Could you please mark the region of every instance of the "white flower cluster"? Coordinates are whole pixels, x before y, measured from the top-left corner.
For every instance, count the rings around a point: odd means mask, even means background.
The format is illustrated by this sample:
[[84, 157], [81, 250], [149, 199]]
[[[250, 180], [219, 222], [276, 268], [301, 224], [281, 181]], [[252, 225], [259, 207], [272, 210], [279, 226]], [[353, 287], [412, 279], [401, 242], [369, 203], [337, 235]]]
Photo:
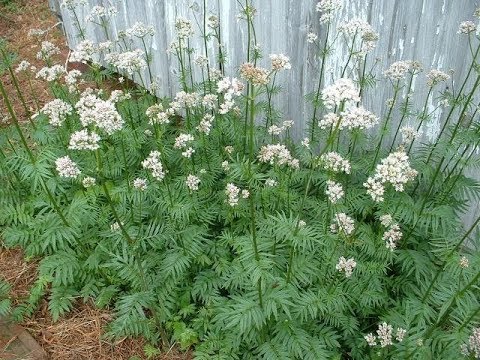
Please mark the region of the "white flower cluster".
[[357, 129], [369, 129], [378, 124], [379, 118], [375, 115], [361, 106], [359, 107], [353, 107], [348, 110], [341, 113], [341, 120], [340, 127], [350, 129], [348, 130]]
[[87, 0], [64, 0], [61, 5], [63, 7], [65, 7], [71, 10], [75, 9], [78, 5], [85, 5], [87, 4]]
[[96, 185], [96, 179], [92, 177], [86, 176], [82, 181], [82, 183], [83, 187], [88, 188]]
[[145, 191], [147, 188], [148, 184], [146, 179], [142, 178], [135, 178], [133, 182], [133, 187], [141, 191]]
[[332, 128], [330, 127], [336, 128], [337, 125], [341, 120], [340, 116], [332, 112], [333, 113], [328, 113], [323, 116], [323, 118], [319, 121], [318, 126], [322, 129]]
[[404, 185], [409, 181], [414, 179], [417, 174], [417, 171], [411, 168], [406, 154], [403, 150], [399, 150], [390, 154], [387, 158], [383, 159], [376, 167], [376, 171], [374, 176], [368, 178], [366, 182], [363, 185], [367, 188], [367, 192], [375, 202], [381, 202], [384, 200], [383, 196], [385, 183], [389, 183], [392, 184], [395, 190], [400, 192], [404, 190]]
[[127, 74], [131, 75], [144, 69], [148, 66], [144, 58], [144, 53], [141, 49], [136, 49], [132, 51], [128, 51], [121, 53], [113, 52], [106, 55], [104, 59], [106, 63], [111, 65], [121, 71], [125, 71]]
[[209, 62], [208, 58], [207, 57], [202, 55], [199, 55], [195, 58], [194, 63], [197, 65], [202, 68], [205, 68]]
[[223, 102], [220, 106], [219, 113], [224, 114], [228, 113], [235, 105], [234, 100], [233, 101], [234, 96], [240, 96], [244, 88], [244, 84], [236, 78], [225, 77], [217, 82], [217, 93], [223, 93], [224, 95]]
[[176, 111], [178, 112], [182, 109], [185, 109], [194, 107], [198, 105], [200, 101], [200, 94], [196, 92], [188, 93], [184, 91], [181, 91], [175, 94], [174, 100], [170, 103], [170, 107]]
[[131, 94], [122, 90], [113, 90], [111, 93], [109, 98], [108, 101], [116, 104], [117, 103], [131, 98]]
[[393, 219], [391, 215], [389, 214], [383, 214], [385, 215], [381, 215], [379, 219], [381, 223], [384, 227], [388, 227], [393, 224]]
[[475, 23], [472, 21], [465, 21], [460, 23], [459, 28], [457, 32], [459, 34], [469, 34], [476, 31], [477, 28]]
[[[393, 344], [392, 335], [393, 337], [393, 327], [385, 322], [378, 325], [377, 334], [376, 336], [371, 333], [368, 334], [364, 337], [368, 345], [373, 347], [377, 345], [377, 337], [378, 335], [378, 340], [380, 341], [380, 345], [382, 348]], [[395, 338], [398, 342], [402, 342], [406, 334], [406, 330], [401, 328], [397, 328]]]
[[310, 139], [307, 137], [306, 137], [302, 139], [301, 144], [303, 146], [308, 149], [310, 148]]
[[241, 77], [254, 85], [266, 85], [269, 81], [269, 72], [265, 69], [260, 67], [256, 67], [253, 63], [245, 63], [240, 66], [240, 73]]
[[151, 106], [146, 110], [146, 114], [149, 120], [149, 124], [151, 125], [158, 124], [166, 124], [170, 123], [170, 117], [172, 117], [175, 113], [174, 109], [170, 108], [169, 108], [164, 111], [164, 107], [160, 104], [156, 104]]
[[268, 130], [267, 130], [270, 135], [274, 135], [277, 136], [281, 134], [286, 130], [292, 127], [294, 123], [292, 120], [285, 120], [284, 122], [283, 120], [282, 126], [273, 125], [268, 128]]
[[291, 65], [289, 57], [288, 57], [283, 54], [270, 54], [270, 58], [273, 72], [274, 71], [279, 71], [285, 69], [291, 69]]
[[193, 135], [189, 134], [180, 134], [175, 140], [175, 142], [174, 147], [178, 149], [186, 147], [188, 142], [191, 141], [195, 140], [194, 139]]
[[473, 328], [472, 333], [472, 334], [469, 338], [468, 344], [463, 344], [461, 347], [461, 353], [466, 356], [472, 356], [476, 359], [480, 359], [480, 327], [476, 327], [478, 328]]
[[449, 75], [442, 71], [435, 69], [433, 69], [426, 75], [427, 79], [427, 85], [431, 87], [441, 82], [447, 81], [450, 77]]
[[118, 12], [116, 8], [112, 6], [112, 7], [107, 8], [102, 6], [97, 5], [92, 8], [89, 14], [85, 17], [85, 21], [90, 22], [96, 22], [97, 18], [104, 18], [110, 16], [114, 16], [118, 14]]
[[349, 258], [348, 260], [344, 257], [343, 256], [339, 258], [339, 262], [336, 264], [336, 268], [339, 272], [343, 272], [345, 273], [345, 277], [348, 278], [352, 276], [353, 270], [356, 266], [357, 264], [353, 258]]
[[351, 235], [354, 231], [355, 229], [354, 224], [354, 220], [350, 217], [344, 213], [337, 213], [334, 217], [333, 223], [330, 225], [330, 229], [332, 233], [342, 233], [346, 235]]
[[344, 195], [344, 191], [342, 185], [339, 183], [331, 180], [327, 180], [326, 185], [326, 189], [325, 193], [331, 203], [336, 204]]
[[137, 22], [130, 28], [125, 30], [125, 33], [128, 37], [133, 38], [131, 37], [143, 38], [148, 35], [150, 36], [154, 36], [155, 32], [154, 27], [152, 26], [147, 26], [141, 22]]
[[151, 151], [148, 157], [143, 161], [142, 162], [142, 166], [143, 168], [151, 171], [152, 175], [156, 180], [161, 181], [165, 176], [165, 172], [163, 168], [162, 164], [160, 160], [161, 153], [158, 151]]
[[237, 205], [238, 205], [239, 199], [240, 188], [236, 186], [232, 183], [228, 183], [226, 187], [225, 193], [227, 196], [229, 205], [233, 207]]
[[93, 61], [93, 55], [96, 53], [97, 49], [95, 45], [92, 41], [88, 40], [84, 40], [77, 44], [75, 48], [71, 53], [68, 60], [70, 62], [80, 62], [85, 63]]
[[[116, 232], [120, 230], [121, 228], [120, 224], [117, 222], [115, 222], [111, 224], [110, 229], [112, 232]], [[122, 227], [124, 225], [123, 222], [121, 223]]]
[[397, 243], [401, 240], [403, 234], [402, 233], [398, 224], [394, 223], [396, 224], [391, 224], [391, 225], [387, 231], [385, 231], [382, 237], [382, 241], [384, 239], [386, 248], [393, 252], [396, 248], [397, 247]]
[[100, 99], [89, 90], [86, 90], [83, 94], [75, 106], [80, 118], [80, 121], [84, 127], [86, 127], [91, 124], [104, 131], [109, 135], [113, 134], [114, 132], [122, 129], [124, 121], [116, 109], [114, 103]]
[[76, 178], [81, 172], [76, 163], [71, 160], [69, 156], [65, 156], [60, 158], [59, 158], [55, 161], [56, 167], [56, 169], [59, 174], [59, 176], [67, 178]]
[[269, 178], [265, 181], [265, 185], [269, 187], [274, 187], [278, 185], [278, 182], [276, 180]]
[[72, 114], [73, 110], [72, 106], [62, 100], [58, 99], [55, 99], [43, 105], [45, 106], [39, 111], [49, 117], [49, 123], [53, 126], [58, 127], [63, 123], [67, 116]]
[[326, 108], [330, 109], [341, 104], [343, 102], [360, 102], [359, 89], [355, 85], [351, 79], [345, 78], [340, 78], [331, 85], [324, 88], [321, 93], [321, 97], [324, 104]]
[[184, 149], [183, 153], [182, 151], [182, 156], [187, 157], [185, 158], [190, 158], [191, 156], [195, 151], [192, 147], [188, 146], [188, 143], [194, 140], [194, 139], [193, 135], [189, 134], [181, 134], [175, 139], [174, 148], [180, 149]]
[[42, 79], [49, 82], [57, 80], [66, 72], [64, 67], [62, 66], [57, 64], [50, 67], [44, 67], [37, 72], [35, 77], [38, 79]]
[[186, 185], [191, 191], [195, 191], [198, 190], [199, 186], [198, 186], [201, 180], [196, 176], [189, 174], [187, 177], [186, 181]]
[[464, 268], [464, 269], [469, 267], [469, 260], [466, 256], [462, 256], [460, 259], [459, 263], [460, 267]]
[[60, 53], [60, 49], [54, 44], [48, 41], [43, 41], [41, 44], [41, 48], [39, 52], [37, 52], [36, 57], [39, 60], [49, 61], [53, 55], [58, 54]]
[[378, 33], [373, 29], [369, 23], [363, 20], [358, 18], [351, 19], [353, 20], [346, 21], [339, 25], [338, 31], [348, 38], [354, 38], [357, 42], [361, 44], [361, 48], [357, 54], [354, 55], [360, 56], [365, 54], [374, 49], [377, 41], [379, 37]]
[[343, 112], [339, 116], [334, 113], [329, 113], [324, 116], [319, 122], [319, 126], [322, 130], [330, 127], [336, 128], [337, 126], [339, 130], [348, 129], [348, 130], [359, 129], [369, 129], [373, 127], [378, 124], [379, 118], [371, 112], [361, 106], [359, 107], [352, 107], [347, 110]]
[[400, 128], [400, 132], [402, 136], [402, 140], [403, 144], [409, 144], [422, 135], [422, 133], [411, 126], [402, 126], [404, 127]]
[[75, 69], [70, 71], [65, 75], [65, 83], [71, 87], [71, 86], [75, 86], [80, 78], [82, 77], [82, 72], [78, 70]]
[[109, 51], [112, 49], [113, 45], [114, 44], [110, 41], [105, 41], [100, 43], [99, 43], [96, 45], [98, 53], [99, 52], [104, 52]]
[[206, 114], [202, 119], [199, 124], [196, 128], [198, 131], [207, 135], [209, 135], [211, 130], [211, 126], [212, 126], [214, 120], [214, 116], [210, 114]]
[[220, 25], [220, 21], [218, 17], [218, 16], [212, 14], [208, 16], [207, 26], [212, 29], [215, 29], [219, 27]]
[[315, 43], [315, 42], [318, 38], [318, 37], [315, 33], [311, 32], [310, 31], [307, 35], [307, 42], [310, 43]]
[[299, 168], [299, 160], [292, 157], [291, 153], [285, 145], [279, 144], [269, 144], [261, 147], [258, 157], [260, 162], [280, 165], [287, 165], [295, 169]]
[[22, 60], [19, 64], [15, 70], [15, 73], [23, 72], [27, 70], [31, 66], [30, 62], [26, 61], [27, 60]]
[[208, 109], [210, 110], [215, 109], [218, 100], [218, 96], [214, 94], [207, 94], [203, 97], [202, 101], [202, 105]]
[[391, 64], [388, 69], [384, 71], [384, 76], [388, 78], [393, 81], [397, 81], [402, 80], [406, 78], [407, 73], [411, 72], [414, 73], [419, 72], [422, 68], [420, 63], [416, 61], [407, 60], [403, 61], [398, 61]]
[[217, 69], [211, 68], [209, 74], [211, 81], [217, 81], [221, 79], [223, 75], [221, 70], [219, 69]]
[[175, 23], [175, 27], [177, 34], [178, 38], [181, 40], [186, 39], [194, 35], [193, 25], [191, 21], [185, 18], [181, 17], [177, 18], [177, 19]]
[[92, 151], [96, 150], [100, 147], [99, 142], [101, 139], [99, 135], [94, 132], [89, 133], [87, 129], [83, 129], [72, 134], [70, 140], [68, 148], [72, 150], [88, 150]]
[[345, 172], [346, 174], [350, 174], [351, 166], [349, 160], [345, 159], [339, 154], [335, 152], [329, 152], [320, 156], [320, 162], [325, 170], [335, 172], [333, 173]]
[[316, 7], [316, 11], [321, 13], [320, 22], [321, 24], [329, 22], [334, 18], [335, 12], [338, 12], [342, 7], [342, 0], [322, 0], [317, 3]]

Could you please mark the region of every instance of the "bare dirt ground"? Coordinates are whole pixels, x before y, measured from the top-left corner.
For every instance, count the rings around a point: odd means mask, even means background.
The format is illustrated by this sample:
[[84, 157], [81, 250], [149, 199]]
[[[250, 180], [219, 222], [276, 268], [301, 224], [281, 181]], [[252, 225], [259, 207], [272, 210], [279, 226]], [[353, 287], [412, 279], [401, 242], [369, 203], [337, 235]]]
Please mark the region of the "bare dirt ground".
[[[48, 311], [46, 298], [44, 299], [33, 316], [20, 324], [27, 329], [47, 353], [50, 360], [118, 360], [145, 359], [144, 352], [145, 341], [141, 339], [124, 339], [114, 342], [107, 341], [102, 336], [103, 329], [112, 315], [109, 311], [96, 309], [93, 305], [79, 302], [74, 311], [56, 322], [53, 321]], [[45, 65], [35, 58], [42, 40], [49, 40], [60, 48], [61, 52], [55, 59], [60, 63], [64, 63], [68, 55], [68, 48], [56, 18], [49, 9], [47, 0], [0, 0], [0, 38], [7, 41], [9, 50], [19, 55], [16, 64], [21, 60], [26, 60], [39, 69]], [[37, 274], [38, 260], [26, 261], [21, 249], [7, 249], [3, 247], [0, 238], [0, 276], [8, 281], [12, 286], [12, 298], [15, 305], [28, 297], [30, 287], [35, 281]], [[34, 113], [39, 109], [30, 91], [22, 91], [28, 108], [27, 113], [17, 95], [11, 96], [13, 106], [18, 118], [25, 121], [28, 113]], [[31, 78], [31, 84], [40, 106], [51, 98], [43, 82]], [[173, 348], [161, 355], [150, 359], [172, 360], [177, 359], [191, 359], [190, 354], [183, 354]], [[10, 95], [15, 93], [15, 88], [8, 73], [0, 73], [0, 77]], [[9, 119], [4, 102], [0, 100], [0, 122], [8, 123]], [[28, 36], [30, 29], [49, 29], [43, 38]], [[27, 77], [19, 75], [19, 87], [23, 90], [31, 88]], [[3, 347], [0, 343], [0, 360], [2, 357]]]

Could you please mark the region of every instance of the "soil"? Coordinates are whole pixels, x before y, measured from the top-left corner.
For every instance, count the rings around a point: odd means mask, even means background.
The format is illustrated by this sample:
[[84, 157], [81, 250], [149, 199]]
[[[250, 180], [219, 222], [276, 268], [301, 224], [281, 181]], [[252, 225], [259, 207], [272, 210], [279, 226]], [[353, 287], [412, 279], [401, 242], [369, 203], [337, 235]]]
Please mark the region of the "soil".
[[[112, 316], [110, 311], [97, 309], [91, 304], [79, 302], [72, 312], [55, 322], [49, 313], [47, 300], [43, 299], [38, 309], [31, 318], [26, 319], [19, 325], [28, 331], [47, 354], [47, 358], [53, 360], [120, 360], [145, 359], [144, 350], [146, 343], [143, 339], [133, 339], [127, 338], [114, 342], [108, 341], [102, 336], [103, 330]], [[6, 40], [8, 50], [18, 56], [14, 68], [22, 60], [27, 60], [38, 69], [44, 66], [35, 56], [40, 47], [41, 41], [48, 40], [60, 48], [61, 52], [55, 58], [57, 63], [64, 64], [69, 51], [58, 20], [48, 7], [48, 0], [0, 0], [0, 38]], [[38, 259], [25, 259], [21, 249], [5, 249], [0, 238], [0, 276], [11, 284], [13, 305], [19, 304], [28, 297], [29, 290], [37, 278]], [[36, 112], [40, 106], [51, 99], [43, 81], [36, 81], [32, 75], [31, 84], [36, 97], [32, 96], [30, 91], [23, 91], [27, 110], [23, 105], [16, 93], [14, 85], [8, 72], [2, 72], [0, 67], [0, 78], [9, 94], [16, 94], [10, 98], [17, 117], [22, 121], [26, 121], [30, 115]], [[161, 355], [150, 359], [172, 360], [177, 359], [191, 359], [191, 354], [180, 352], [173, 347]], [[4, 102], [0, 100], [0, 123], [6, 123], [10, 121]], [[31, 89], [28, 78], [19, 74], [18, 81], [20, 89]], [[40, 37], [28, 36], [31, 29], [49, 30]], [[0, 343], [0, 359], [4, 358], [5, 344]]]
[[[39, 70], [45, 65], [39, 60], [35, 58], [43, 40], [49, 40], [62, 50], [54, 59], [59, 63], [64, 63], [69, 51], [58, 20], [49, 9], [47, 0], [5, 0], [0, 2], [0, 38], [6, 41], [8, 52], [16, 54], [16, 60], [13, 66], [13, 70], [21, 60], [27, 60]], [[15, 95], [10, 97], [15, 111], [19, 119], [26, 119], [27, 113], [18, 96], [8, 71], [2, 73], [0, 69], [0, 78], [5, 85], [8, 93]], [[38, 110], [32, 91], [25, 91], [26, 89], [30, 90], [29, 78], [24, 74], [17, 74], [19, 86], [22, 91], [28, 111], [29, 116]], [[31, 85], [36, 96], [38, 104], [43, 104], [49, 100], [50, 96], [44, 82], [36, 79], [32, 73], [31, 78]], [[8, 122], [9, 118], [3, 100], [0, 104], [0, 121]], [[29, 36], [30, 29], [38, 29], [47, 30], [43, 36]]]

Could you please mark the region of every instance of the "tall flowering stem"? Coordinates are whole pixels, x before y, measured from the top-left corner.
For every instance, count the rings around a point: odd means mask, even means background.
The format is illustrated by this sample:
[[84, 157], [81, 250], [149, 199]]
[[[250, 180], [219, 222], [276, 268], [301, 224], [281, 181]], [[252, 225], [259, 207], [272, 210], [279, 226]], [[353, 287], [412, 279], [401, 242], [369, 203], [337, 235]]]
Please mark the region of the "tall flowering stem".
[[272, 113], [273, 111], [272, 100], [274, 87], [276, 76], [276, 72], [274, 72], [270, 88], [267, 83], [266, 86], [265, 84], [267, 94], [268, 104], [268, 110], [267, 117], [265, 125], [265, 129], [268, 129], [269, 126], [273, 125], [273, 117]]
[[145, 52], [145, 55], [147, 66], [149, 76], [150, 84], [153, 84], [154, 81], [151, 68], [152, 60], [152, 56], [151, 52], [148, 51], [144, 37], [141, 37], [142, 44]]
[[[398, 123], [392, 142], [390, 147], [389, 152], [392, 152], [393, 149], [398, 135], [408, 111], [408, 104], [409, 106], [412, 85], [415, 74], [416, 73], [412, 72], [409, 81], [406, 93], [406, 97], [404, 105], [402, 111], [402, 115]], [[427, 98], [428, 100], [428, 95]]]
[[[15, 128], [21, 140], [22, 144], [25, 149], [32, 164], [35, 165], [36, 161], [35, 157], [27, 142], [24, 134], [20, 126], [17, 118], [3, 84], [3, 82], [0, 78], [0, 92], [3, 98], [8, 111], [12, 119]], [[60, 218], [62, 222], [65, 226], [70, 227], [70, 225], [63, 213], [50, 189], [41, 176], [40, 178], [41, 186], [45, 191], [54, 209]]]
[[[301, 216], [307, 198], [309, 193], [315, 168], [316, 167], [312, 164], [309, 172], [307, 178], [307, 182], [305, 187], [304, 196], [303, 196], [297, 211], [298, 216], [294, 232], [294, 236], [297, 234], [300, 228]], [[340, 119], [336, 125], [335, 129], [331, 132], [328, 138], [325, 146], [318, 156], [319, 159], [334, 144], [337, 133], [339, 131]], [[290, 250], [286, 280], [287, 284], [291, 281], [291, 277], [293, 265], [293, 261], [295, 250], [296, 249], [292, 246]], [[341, 111], [343, 110], [343, 103], [340, 107]]]
[[379, 155], [380, 149], [382, 145], [384, 136], [385, 136], [388, 126], [389, 121], [390, 121], [395, 104], [400, 90], [400, 85], [399, 87], [400, 80], [399, 81], [398, 79], [394, 85], [394, 93], [393, 98], [389, 107], [389, 109], [381, 131], [381, 135], [379, 141], [377, 145], [375, 154], [374, 159], [372, 163], [370, 171], [374, 168]]
[[212, 92], [212, 88], [210, 74], [210, 70], [209, 57], [207, 39], [207, 32], [206, 34], [207, 28], [207, 21], [206, 17], [207, 9], [206, 0], [203, 0], [203, 44], [204, 46], [205, 56], [207, 59], [206, 65], [207, 71], [208, 86], [209, 86], [210, 93]]
[[[420, 130], [425, 120], [426, 120], [428, 108], [428, 101], [432, 92], [433, 88], [433, 86], [432, 85], [429, 89], [423, 105], [422, 112], [419, 123], [416, 128], [416, 130], [417, 134]], [[407, 155], [409, 155], [412, 149], [414, 142], [413, 140], [410, 144], [409, 149], [408, 147]]]
[[460, 240], [452, 250], [450, 251], [442, 265], [439, 267], [434, 277], [426, 291], [421, 300], [423, 304], [430, 295], [434, 285], [439, 277], [443, 271], [445, 266], [450, 258], [456, 254], [460, 248], [469, 237], [476, 228], [480, 221], [480, 216], [479, 216]]
[[[440, 160], [434, 173], [434, 175], [429, 187], [426, 193], [424, 202], [422, 204], [419, 216], [421, 215], [427, 201], [435, 184], [437, 178], [441, 172], [442, 166], [446, 159], [445, 153]], [[480, 83], [480, 75], [478, 75], [474, 85], [466, 100], [463, 108], [459, 117], [459, 119], [463, 119], [464, 115], [468, 108], [472, 98], [475, 93]], [[461, 121], [457, 121], [457, 122], [453, 130], [449, 140], [447, 144], [448, 146], [452, 145], [455, 138], [460, 127]], [[418, 181], [412, 193], [412, 197], [414, 195], [419, 186], [419, 182]], [[429, 159], [428, 157], [426, 161], [428, 163]], [[432, 154], [432, 151], [429, 156], [429, 158]]]
[[[476, 69], [477, 64], [476, 60], [480, 51], [480, 44], [477, 48], [474, 56], [466, 76], [459, 90], [457, 95], [454, 100], [454, 104], [451, 108], [447, 116], [434, 144], [427, 157], [426, 162], [427, 164], [431, 158], [436, 147], [437, 147], [440, 140], [449, 123], [449, 121], [460, 99], [463, 95], [462, 91], [466, 85], [472, 71], [472, 70]], [[471, 96], [476, 87], [471, 91], [469, 96], [471, 99]], [[469, 100], [465, 103], [468, 105]], [[469, 36], [469, 42], [471, 41]], [[478, 82], [478, 76], [477, 79]]]
[[318, 109], [318, 104], [321, 92], [321, 88], [323, 83], [323, 78], [325, 66], [326, 58], [328, 52], [327, 48], [330, 31], [330, 22], [327, 22], [327, 28], [323, 48], [321, 49], [322, 53], [321, 67], [315, 96], [314, 106], [312, 118], [311, 122], [310, 137], [310, 141], [314, 141], [315, 133], [316, 125], [317, 127], [316, 121], [316, 117]]
[[11, 61], [9, 57], [1, 43], [0, 44], [0, 51], [2, 55], [3, 59], [3, 64], [6, 65], [8, 71], [18, 96], [26, 114], [33, 128], [35, 129], [36, 127], [30, 117], [31, 113], [31, 112], [27, 105], [24, 97], [21, 90], [20, 89], [19, 84], [16, 77], [14, 72], [11, 66]]
[[[440, 201], [441, 204], [451, 192], [462, 175], [466, 166], [472, 157], [475, 153], [475, 149], [477, 149], [480, 144], [480, 138], [473, 146], [471, 145], [466, 146], [463, 152], [461, 153], [456, 162], [449, 172], [445, 178], [443, 182], [446, 183], [450, 180], [455, 171], [462, 160], [464, 155], [470, 150], [470, 153], [465, 160], [465, 162], [457, 173], [450, 186], [444, 192], [444, 194]], [[444, 171], [448, 168], [448, 164], [446, 164]]]

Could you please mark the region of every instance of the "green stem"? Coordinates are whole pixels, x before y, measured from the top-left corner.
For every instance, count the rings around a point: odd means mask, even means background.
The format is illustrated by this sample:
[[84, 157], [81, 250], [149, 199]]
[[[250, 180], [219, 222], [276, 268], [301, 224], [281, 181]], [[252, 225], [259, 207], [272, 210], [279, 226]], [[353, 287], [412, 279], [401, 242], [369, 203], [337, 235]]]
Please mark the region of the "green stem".
[[9, 58], [8, 60], [8, 55], [3, 48], [0, 48], [0, 51], [4, 60], [4, 63], [6, 66], [17, 94], [24, 109], [26, 115], [34, 129], [36, 128], [34, 123], [31, 119], [30, 114], [31, 116], [31, 113], [27, 105], [19, 86], [17, 79], [13, 70], [10, 64], [11, 64], [11, 62]]
[[[476, 60], [480, 50], [480, 44], [476, 51], [473, 59], [470, 65], [469, 69], [460, 89], [459, 90], [457, 95], [454, 100], [454, 106], [450, 110], [445, 121], [429, 154], [427, 157], [426, 164], [430, 161], [434, 151], [438, 144], [443, 134], [446, 129], [450, 119], [462, 94], [463, 89], [466, 85], [472, 71], [475, 68]], [[470, 37], [469, 40], [470, 42]]]
[[[432, 325], [427, 330], [422, 338], [427, 340], [431, 336], [435, 329], [441, 326], [445, 321], [450, 314], [450, 312], [454, 305], [457, 299], [461, 298], [472, 286], [476, 285], [480, 277], [480, 272], [478, 272], [466, 286], [462, 290], [458, 292], [449, 300], [449, 304], [447, 308], [443, 312], [439, 319]], [[410, 359], [416, 352], [418, 348], [417, 348], [407, 355], [406, 359]]]
[[323, 77], [325, 66], [325, 60], [326, 60], [328, 40], [330, 32], [330, 21], [327, 25], [326, 37], [325, 38], [324, 46], [322, 50], [322, 61], [319, 78], [316, 92], [313, 112], [311, 124], [311, 128], [310, 141], [313, 142], [314, 140], [315, 130], [317, 125], [315, 122], [318, 108], [318, 104], [321, 91], [321, 87], [323, 82]]
[[[21, 128], [19, 125], [18, 120], [10, 102], [2, 81], [0, 79], [0, 90], [8, 111], [12, 118], [13, 123], [17, 132], [20, 137], [23, 146], [27, 152], [27, 153], [32, 164], [33, 165], [37, 164], [35, 158], [28, 144]], [[42, 188], [46, 191], [48, 197], [54, 209], [66, 227], [71, 227], [62, 212], [49, 188], [45, 183], [43, 177], [40, 177], [41, 184]]]
[[[427, 107], [429, 98], [433, 89], [433, 87], [430, 87], [427, 94], [423, 107], [423, 109], [418, 126], [417, 125], [416, 132], [418, 133], [426, 118], [427, 114]], [[412, 149], [414, 141], [412, 141], [407, 152], [407, 155], [409, 155]]]
[[382, 145], [383, 139], [386, 133], [388, 124], [392, 114], [400, 88], [399, 85], [399, 81], [398, 79], [396, 83], [394, 86], [394, 96], [382, 129], [380, 138], [376, 148], [375, 156], [373, 161], [372, 164], [370, 171], [372, 171], [375, 166], [380, 150], [380, 149]]
[[[476, 81], [468, 97], [457, 122], [447, 144], [447, 147], [452, 144], [459, 129], [460, 128], [461, 120], [464, 116], [470, 102], [480, 82], [480, 76], [477, 76]], [[430, 193], [440, 172], [441, 168], [443, 164], [446, 159], [446, 155], [444, 154], [441, 159], [438, 165], [428, 191], [425, 196], [424, 205], [430, 195]], [[412, 197], [416, 191], [419, 186], [419, 182], [418, 181], [412, 193]], [[427, 163], [429, 161], [427, 158]], [[423, 210], [423, 205], [422, 208]]]
[[207, 32], [206, 34], [207, 26], [206, 13], [207, 11], [206, 0], [203, 0], [203, 38], [204, 46], [205, 56], [207, 59], [207, 76], [210, 93], [212, 92], [212, 88], [210, 76], [210, 71], [209, 58], [207, 42]]
[[480, 221], [480, 215], [456, 245], [449, 253], [446, 258], [446, 259], [438, 269], [432, 281], [431, 281], [427, 290], [423, 296], [421, 301], [424, 303], [430, 294], [436, 281], [442, 272], [449, 259], [455, 254], [465, 241], [476, 228]]
[[394, 145], [400, 129], [406, 116], [410, 99], [410, 92], [413, 81], [415, 74], [413, 73], [412, 72], [409, 82], [406, 95], [405, 103], [402, 111], [402, 115], [397, 126], [396, 131], [393, 138], [392, 143], [390, 147], [389, 152], [392, 152]]
[[151, 54], [148, 52], [144, 38], [142, 37], [141, 39], [145, 53], [146, 60], [147, 64], [148, 71], [150, 82], [151, 85], [153, 82], [153, 77], [151, 69]]

